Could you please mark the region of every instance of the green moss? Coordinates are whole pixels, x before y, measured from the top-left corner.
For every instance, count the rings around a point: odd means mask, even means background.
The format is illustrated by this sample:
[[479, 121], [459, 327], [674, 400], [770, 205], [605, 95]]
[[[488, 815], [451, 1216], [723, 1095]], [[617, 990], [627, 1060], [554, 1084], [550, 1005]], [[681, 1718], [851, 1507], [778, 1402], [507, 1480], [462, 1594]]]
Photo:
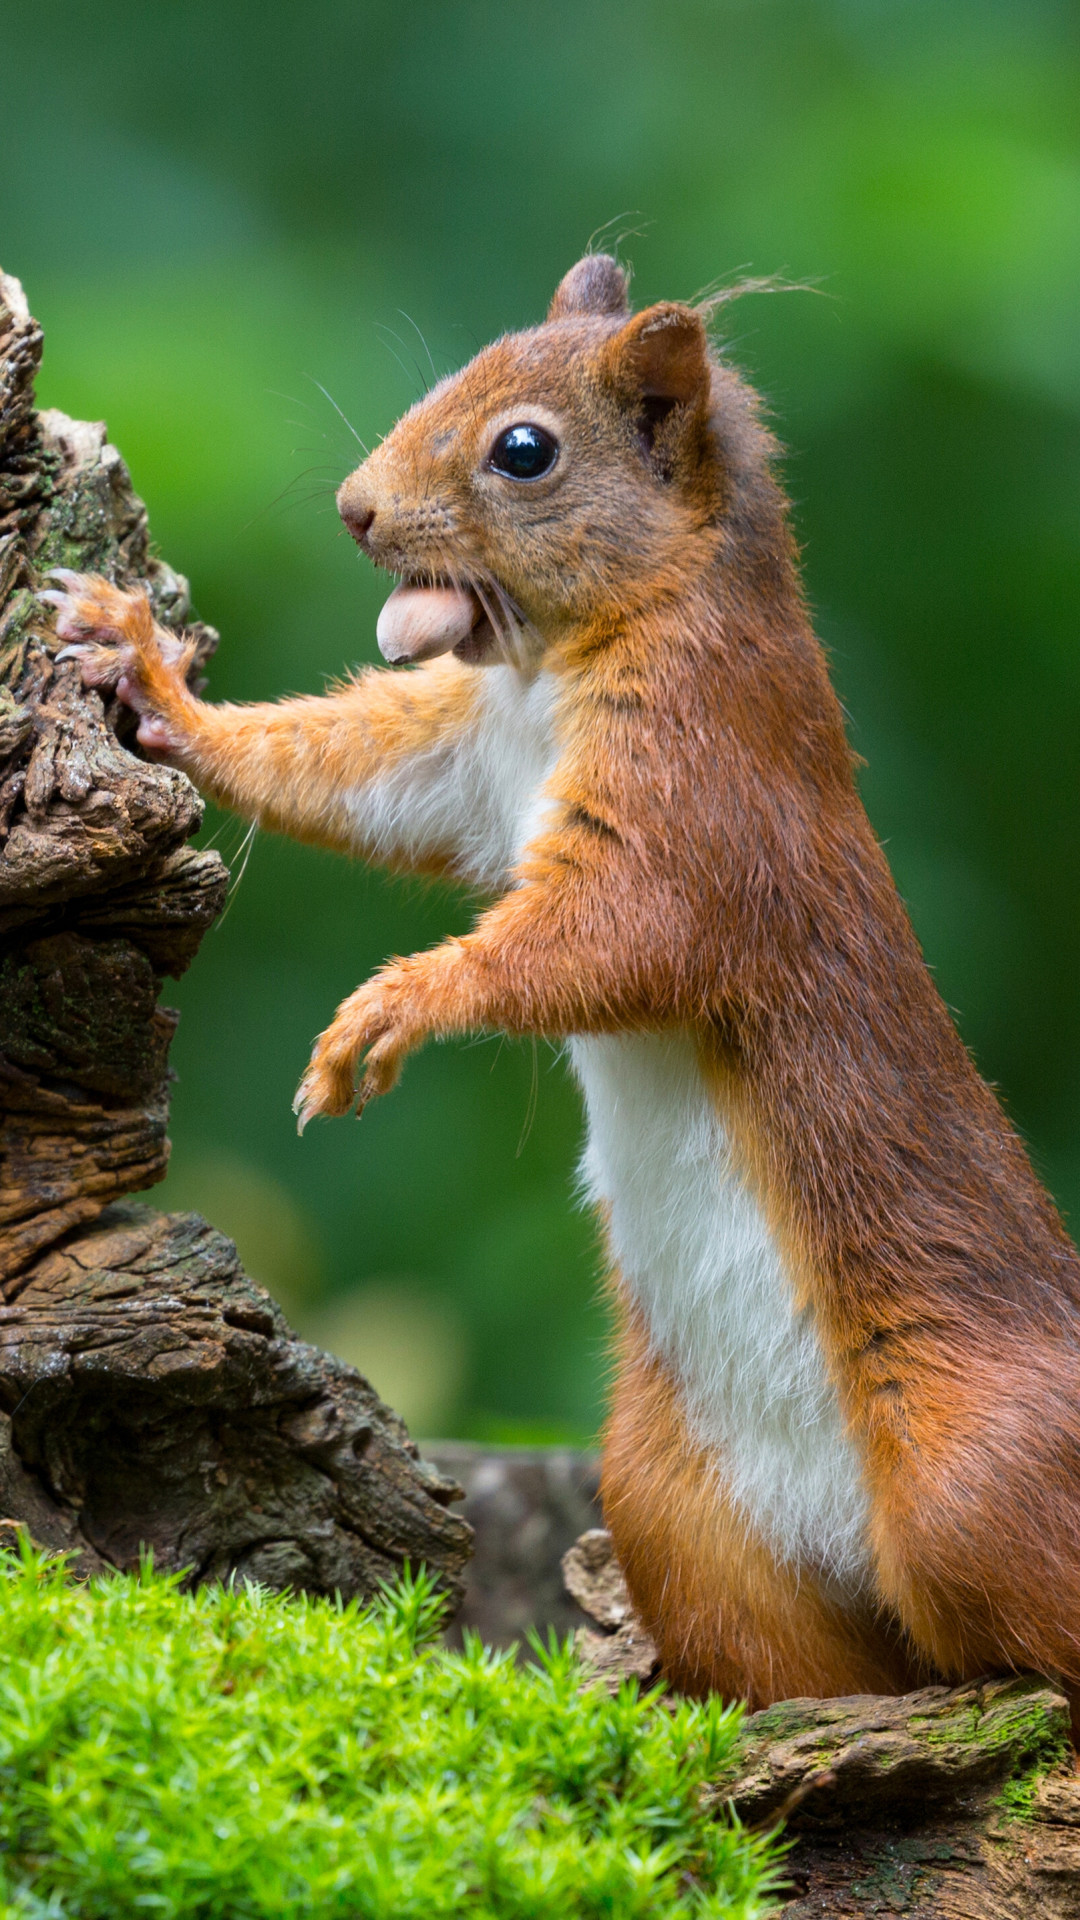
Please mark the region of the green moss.
[[9, 689], [18, 684], [25, 662], [30, 632], [41, 624], [41, 608], [30, 588], [20, 588], [10, 596], [3, 608], [0, 620], [0, 683]]
[[522, 1668], [472, 1639], [460, 1654], [434, 1644], [441, 1607], [427, 1576], [408, 1579], [370, 1610], [242, 1587], [185, 1593], [153, 1571], [77, 1586], [32, 1549], [0, 1558], [0, 1916], [73, 1916], [93, 1920], [129, 1913], [239, 1920], [446, 1920], [752, 1920], [769, 1910], [777, 1850], [704, 1808], [702, 1790], [729, 1756], [739, 1716], [716, 1703], [669, 1705], [628, 1686], [615, 1698], [582, 1682], [570, 1645], [538, 1649], [538, 1664]]
[[1069, 1739], [1066, 1733], [1057, 1734], [1044, 1723], [1042, 1740], [1034, 1744], [1025, 1757], [1025, 1764], [1011, 1776], [994, 1802], [1005, 1820], [1027, 1820], [1031, 1818], [1038, 1789], [1047, 1775], [1062, 1764], [1069, 1751]]
[[1046, 1773], [1045, 1767], [1035, 1766], [1008, 1782], [994, 1803], [1006, 1820], [1027, 1820], [1031, 1818], [1036, 1793]]
[[970, 1744], [988, 1755], [1004, 1747], [1014, 1750], [1019, 1763], [1051, 1747], [1059, 1754], [1067, 1737], [1063, 1722], [1049, 1720], [1045, 1695], [1032, 1699], [1030, 1680], [1017, 1680], [1015, 1696], [1011, 1701], [1005, 1693], [998, 1693], [987, 1709], [975, 1703], [965, 1715], [950, 1713], [948, 1719], [939, 1723], [919, 1718], [912, 1718], [911, 1727], [930, 1746], [950, 1746]]
[[1064, 1715], [1050, 1717], [1045, 1696], [1033, 1700], [1029, 1680], [1016, 1680], [1014, 1700], [999, 1692], [986, 1711], [976, 1703], [963, 1719], [953, 1715], [940, 1730], [926, 1724], [922, 1731], [929, 1744], [959, 1744], [969, 1741], [985, 1756], [1007, 1747], [1013, 1755], [1010, 1775], [994, 1803], [1008, 1818], [1029, 1818], [1035, 1794], [1045, 1775], [1062, 1762], [1069, 1748], [1068, 1726]]

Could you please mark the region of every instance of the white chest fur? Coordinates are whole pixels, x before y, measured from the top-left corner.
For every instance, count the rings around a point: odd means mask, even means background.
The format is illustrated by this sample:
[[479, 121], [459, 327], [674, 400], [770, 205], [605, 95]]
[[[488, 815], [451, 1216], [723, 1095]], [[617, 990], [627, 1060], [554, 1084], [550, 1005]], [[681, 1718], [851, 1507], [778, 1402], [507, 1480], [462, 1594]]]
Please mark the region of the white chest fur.
[[588, 1104], [589, 1138], [583, 1168], [591, 1196], [608, 1208], [613, 1249], [623, 1279], [644, 1315], [655, 1347], [680, 1382], [691, 1432], [716, 1455], [725, 1485], [781, 1558], [826, 1569], [850, 1589], [857, 1588], [866, 1567], [866, 1503], [856, 1449], [848, 1437], [811, 1317], [796, 1311], [792, 1290], [758, 1204], [734, 1168], [724, 1131], [689, 1040], [681, 1036], [622, 1035], [574, 1038], [569, 1049]]
[[[796, 1312], [791, 1288], [760, 1209], [733, 1167], [724, 1131], [687, 1038], [625, 1035], [573, 1039], [570, 1052], [584, 1089], [590, 1124], [584, 1170], [591, 1192], [609, 1211], [614, 1250], [622, 1276], [645, 1316], [654, 1344], [680, 1382], [692, 1433], [716, 1456], [725, 1484], [781, 1556], [826, 1569], [854, 1588], [865, 1568], [866, 1506], [856, 1451], [846, 1433], [811, 1317]], [[462, 877], [496, 891], [507, 886], [516, 860], [558, 801], [550, 786], [555, 764], [556, 687], [547, 673], [527, 678], [506, 666], [482, 670], [473, 722], [386, 772], [349, 797], [359, 844], [375, 853], [446, 856]]]
[[378, 858], [403, 858], [410, 863], [435, 855], [446, 859], [460, 877], [490, 892], [505, 887], [518, 854], [543, 823], [550, 801], [544, 790], [556, 758], [553, 736], [556, 687], [549, 673], [527, 676], [500, 664], [477, 670], [475, 715], [466, 728], [452, 730], [421, 752], [406, 756], [347, 797], [360, 851]]

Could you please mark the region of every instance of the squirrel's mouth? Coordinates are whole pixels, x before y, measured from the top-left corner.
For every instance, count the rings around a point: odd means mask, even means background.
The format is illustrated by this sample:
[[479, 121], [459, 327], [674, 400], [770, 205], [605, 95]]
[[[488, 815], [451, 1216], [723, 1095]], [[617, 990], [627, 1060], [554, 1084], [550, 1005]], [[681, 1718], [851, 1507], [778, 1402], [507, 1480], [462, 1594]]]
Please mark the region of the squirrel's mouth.
[[460, 659], [476, 665], [497, 649], [499, 637], [492, 617], [493, 603], [487, 592], [430, 577], [423, 581], [403, 579], [384, 603], [375, 632], [380, 650], [390, 664], [418, 663], [451, 651]]

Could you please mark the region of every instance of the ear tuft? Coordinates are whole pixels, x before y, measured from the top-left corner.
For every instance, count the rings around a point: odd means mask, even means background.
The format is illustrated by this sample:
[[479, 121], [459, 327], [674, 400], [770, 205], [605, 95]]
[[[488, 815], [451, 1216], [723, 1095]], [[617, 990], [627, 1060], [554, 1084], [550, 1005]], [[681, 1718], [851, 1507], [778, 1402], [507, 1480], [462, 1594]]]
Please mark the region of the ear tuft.
[[575, 315], [620, 315], [629, 313], [628, 275], [612, 256], [605, 254], [585, 255], [566, 275], [556, 290], [547, 315], [549, 321], [558, 320]]

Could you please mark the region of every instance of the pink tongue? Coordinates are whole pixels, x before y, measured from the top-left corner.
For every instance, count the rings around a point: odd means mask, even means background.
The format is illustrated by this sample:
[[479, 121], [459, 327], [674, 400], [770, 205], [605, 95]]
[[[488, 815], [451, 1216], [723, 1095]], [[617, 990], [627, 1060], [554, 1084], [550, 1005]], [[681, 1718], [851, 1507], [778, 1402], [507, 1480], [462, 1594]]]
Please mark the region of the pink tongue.
[[475, 596], [466, 590], [453, 587], [422, 587], [403, 583], [392, 592], [382, 609], [377, 624], [377, 641], [384, 658], [393, 664], [426, 660], [445, 653], [467, 638], [479, 616], [480, 610]]

